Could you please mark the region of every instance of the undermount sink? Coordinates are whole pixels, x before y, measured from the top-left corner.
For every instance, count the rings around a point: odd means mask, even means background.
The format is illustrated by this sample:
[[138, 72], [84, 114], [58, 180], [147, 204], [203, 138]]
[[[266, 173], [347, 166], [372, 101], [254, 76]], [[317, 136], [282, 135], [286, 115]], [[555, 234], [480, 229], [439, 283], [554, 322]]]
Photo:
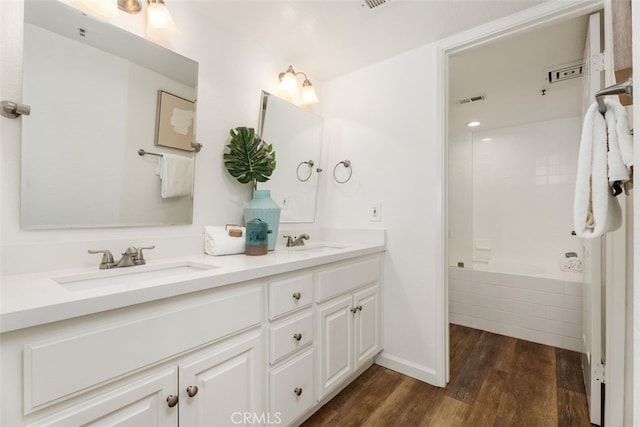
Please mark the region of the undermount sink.
[[99, 270], [94, 272], [51, 278], [57, 283], [69, 291], [81, 291], [94, 290], [115, 287], [127, 289], [138, 287], [148, 280], [179, 276], [191, 273], [199, 272], [215, 268], [216, 266], [191, 262], [183, 262], [178, 263], [155, 265], [147, 265], [113, 269], [107, 270]]

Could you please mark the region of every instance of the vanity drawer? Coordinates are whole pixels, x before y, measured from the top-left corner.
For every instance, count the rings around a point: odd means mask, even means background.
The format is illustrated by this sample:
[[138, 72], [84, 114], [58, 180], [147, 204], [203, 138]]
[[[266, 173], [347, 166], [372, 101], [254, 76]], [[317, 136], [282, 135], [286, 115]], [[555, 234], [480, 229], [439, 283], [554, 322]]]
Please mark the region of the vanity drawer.
[[47, 340], [28, 343], [24, 346], [24, 408], [25, 414], [104, 383], [126, 374], [210, 342], [220, 339], [261, 323], [262, 319], [262, 286], [252, 285], [232, 290], [218, 290], [188, 297], [189, 299], [177, 306], [168, 306], [159, 312], [135, 319], [126, 316], [119, 321], [114, 319], [85, 331], [61, 336], [53, 336]]
[[376, 257], [360, 261], [324, 269], [317, 273], [317, 280], [316, 301], [320, 302], [328, 299], [351, 291], [362, 286], [375, 283], [380, 280], [381, 272], [381, 257]]
[[278, 368], [270, 370], [270, 414], [274, 415], [278, 414], [281, 420], [280, 425], [288, 425], [294, 420], [310, 408], [314, 403], [313, 389], [314, 391], [313, 377], [314, 369], [313, 350], [310, 349]]
[[303, 308], [308, 306], [312, 303], [313, 281], [313, 275], [310, 273], [269, 283], [269, 318], [273, 319], [297, 309]]
[[310, 343], [313, 339], [313, 319], [312, 312], [309, 310], [270, 327], [270, 363], [274, 364]]

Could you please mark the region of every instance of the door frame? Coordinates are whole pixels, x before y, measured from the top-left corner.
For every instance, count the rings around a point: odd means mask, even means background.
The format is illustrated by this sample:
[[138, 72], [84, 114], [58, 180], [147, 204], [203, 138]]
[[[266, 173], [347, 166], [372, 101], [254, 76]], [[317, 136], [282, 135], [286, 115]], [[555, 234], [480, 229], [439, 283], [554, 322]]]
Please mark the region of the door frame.
[[436, 243], [438, 257], [436, 264], [439, 268], [435, 275], [440, 286], [436, 289], [436, 319], [442, 323], [436, 327], [436, 342], [441, 344], [436, 352], [436, 385], [443, 387], [448, 383], [450, 375], [449, 335], [448, 256], [448, 119], [449, 100], [448, 87], [449, 82], [448, 67], [449, 56], [498, 40], [559, 23], [604, 9], [605, 21], [610, 20], [610, 10], [606, 3], [612, 0], [573, 0], [569, 2], [546, 2], [520, 12], [468, 30], [437, 42], [435, 48], [436, 87], [435, 92], [437, 105], [436, 116], [436, 155], [438, 159], [436, 174], [439, 178], [438, 187], [439, 198], [437, 207], [440, 211], [440, 222], [437, 226]]

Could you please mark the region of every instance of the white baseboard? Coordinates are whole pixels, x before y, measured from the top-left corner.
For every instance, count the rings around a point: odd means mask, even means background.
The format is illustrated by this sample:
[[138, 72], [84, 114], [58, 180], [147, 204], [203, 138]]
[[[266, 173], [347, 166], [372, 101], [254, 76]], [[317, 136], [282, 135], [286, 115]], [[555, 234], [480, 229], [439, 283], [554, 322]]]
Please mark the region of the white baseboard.
[[411, 377], [435, 386], [443, 387], [444, 385], [439, 385], [435, 369], [426, 366], [420, 365], [402, 358], [383, 351], [375, 359], [375, 363], [386, 368], [390, 369]]

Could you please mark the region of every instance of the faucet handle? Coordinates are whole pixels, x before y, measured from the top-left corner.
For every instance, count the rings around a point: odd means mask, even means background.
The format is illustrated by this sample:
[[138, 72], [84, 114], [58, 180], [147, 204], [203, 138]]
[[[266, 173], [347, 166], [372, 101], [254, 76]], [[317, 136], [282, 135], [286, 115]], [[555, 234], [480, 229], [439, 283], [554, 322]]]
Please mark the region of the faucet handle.
[[282, 235], [284, 236], [282, 237], [287, 239], [286, 243], [286, 247], [291, 247], [293, 243], [293, 239], [292, 236], [288, 235]]
[[100, 269], [107, 269], [113, 267], [115, 264], [114, 259], [112, 253], [108, 250], [88, 250], [89, 255], [90, 254], [97, 254], [101, 253], [103, 254], [101, 262], [99, 266]]
[[137, 265], [141, 265], [146, 263], [146, 261], [144, 258], [142, 250], [147, 250], [154, 249], [156, 245], [151, 245], [153, 246], [145, 247], [141, 247], [137, 249], [135, 260], [135, 264]]

